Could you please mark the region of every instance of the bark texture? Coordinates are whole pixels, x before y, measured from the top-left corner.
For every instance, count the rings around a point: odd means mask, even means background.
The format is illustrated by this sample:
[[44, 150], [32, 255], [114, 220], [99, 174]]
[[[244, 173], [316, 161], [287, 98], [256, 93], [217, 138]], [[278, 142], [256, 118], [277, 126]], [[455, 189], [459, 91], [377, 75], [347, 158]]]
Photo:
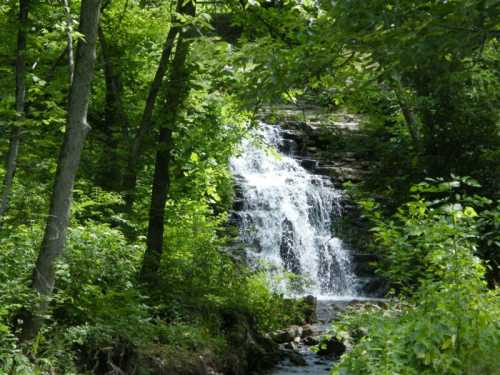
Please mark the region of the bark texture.
[[[174, 16], [172, 20], [172, 26], [169, 30], [164, 46], [158, 67], [150, 87], [138, 131], [130, 146], [127, 163], [127, 169], [124, 177], [123, 188], [125, 196], [127, 211], [132, 208], [135, 197], [135, 191], [137, 183], [137, 179], [140, 157], [146, 135], [150, 132], [153, 126], [153, 115], [155, 104], [161, 88], [163, 80], [168, 68], [170, 59], [176, 38], [180, 31], [179, 25], [177, 25], [177, 21]], [[176, 12], [182, 12], [182, 6], [183, 0], [177, 0]]]
[[419, 137], [417, 131], [418, 123], [415, 115], [408, 105], [402, 101], [399, 97], [398, 99], [400, 108], [403, 114], [404, 118], [415, 148], [418, 150], [419, 148]]
[[47, 312], [49, 299], [53, 291], [55, 281], [54, 262], [63, 253], [69, 219], [73, 188], [85, 139], [90, 127], [87, 123], [87, 114], [90, 91], [96, 56], [95, 52], [101, 0], [82, 0], [80, 18], [80, 31], [86, 39], [78, 44], [74, 77], [70, 92], [68, 112], [68, 121], [63, 144], [61, 148], [47, 223], [41, 248], [32, 276], [32, 288], [41, 296], [41, 302], [37, 303], [33, 311], [29, 312], [24, 319], [22, 328], [22, 339], [26, 340], [34, 338], [38, 332], [43, 322], [43, 315]]
[[[172, 142], [172, 134], [175, 129], [180, 109], [189, 92], [188, 78], [189, 74], [186, 63], [190, 45], [190, 31], [183, 31], [180, 35], [170, 73], [166, 96], [165, 111], [167, 115], [167, 120], [160, 130], [153, 182], [147, 237], [147, 247], [140, 276], [142, 280], [150, 285], [155, 285], [157, 278], [163, 250], [164, 238], [165, 207], [170, 183], [169, 169], [171, 160]], [[195, 2], [189, 1], [183, 9], [183, 13], [189, 15], [195, 15]]]
[[[25, 98], [26, 90], [25, 86], [26, 64], [25, 60], [26, 46], [26, 32], [28, 20], [29, 4], [29, 0], [19, 0], [19, 28], [17, 38], [16, 67], [16, 112], [17, 120], [22, 120], [25, 115]], [[20, 127], [17, 124], [12, 127], [9, 143], [9, 148], [6, 160], [5, 170], [6, 170], [3, 182], [3, 187], [0, 205], [0, 220], [3, 218], [8, 208], [12, 186], [16, 169], [21, 133]]]
[[401, 83], [400, 79], [398, 79], [395, 90], [395, 92], [400, 108], [405, 120], [405, 123], [407, 127], [413, 143], [415, 150], [420, 151], [420, 143], [418, 131], [418, 122], [416, 117], [413, 111], [405, 99], [404, 93], [404, 89]]

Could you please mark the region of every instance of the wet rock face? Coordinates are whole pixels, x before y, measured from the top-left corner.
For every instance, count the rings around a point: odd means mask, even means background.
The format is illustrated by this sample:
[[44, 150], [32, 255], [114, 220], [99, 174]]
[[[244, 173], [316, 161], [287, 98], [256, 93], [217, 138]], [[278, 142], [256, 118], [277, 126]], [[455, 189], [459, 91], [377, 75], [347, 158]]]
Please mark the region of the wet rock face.
[[[241, 241], [248, 251], [248, 257], [256, 265], [263, 263], [283, 274], [287, 271], [297, 275], [307, 275], [306, 283], [302, 279], [289, 281], [285, 276], [283, 282], [289, 289], [301, 293], [353, 295], [355, 288], [348, 251], [332, 232], [332, 218], [338, 214], [341, 192], [333, 187], [329, 177], [312, 174], [301, 165], [295, 154], [290, 155], [280, 151], [285, 131], [281, 127], [262, 123], [255, 131], [253, 135], [268, 144], [272, 152], [257, 146], [248, 140], [242, 141], [242, 151], [239, 156], [231, 159], [230, 164], [238, 188], [234, 216], [236, 217]], [[314, 166], [316, 161], [312, 159], [307, 162]], [[294, 145], [291, 139], [287, 147]]]
[[355, 117], [348, 117], [346, 121], [342, 122], [326, 124], [314, 124], [298, 121], [286, 121], [281, 123], [281, 127], [285, 129], [284, 135], [285, 141], [283, 147], [283, 151], [288, 152], [292, 150], [295, 155], [301, 160], [301, 165], [313, 173], [331, 177], [336, 185], [340, 186], [346, 182], [358, 182], [362, 180], [366, 174], [370, 164], [368, 162], [356, 159], [354, 154], [350, 152], [336, 153], [333, 158], [329, 150], [332, 146], [332, 133], [348, 132], [357, 127], [358, 121]]
[[[368, 162], [358, 159], [355, 153], [347, 151], [338, 152], [332, 142], [339, 132], [351, 132], [357, 127], [357, 120], [353, 117], [346, 116], [338, 123], [308, 123], [301, 121], [278, 121], [281, 141], [276, 146], [281, 147], [280, 152], [291, 155], [301, 166], [313, 175], [310, 191], [317, 187], [320, 191], [322, 184], [339, 187], [346, 181], [358, 182], [363, 179], [369, 166]], [[331, 257], [330, 251], [317, 251], [319, 262], [315, 271], [321, 290], [343, 292], [343, 294], [354, 294], [359, 291], [370, 296], [381, 296], [386, 290], [384, 282], [375, 276], [373, 264], [374, 260], [365, 245], [370, 242], [367, 222], [362, 221], [360, 209], [344, 193], [335, 208], [335, 213], [329, 220], [322, 217], [320, 221], [331, 220], [328, 225], [336, 237], [340, 238], [352, 255], [348, 278], [342, 271], [345, 262], [338, 263], [344, 258], [336, 256]], [[244, 230], [245, 243], [240, 245], [245, 247], [252, 253], [261, 255], [266, 253], [252, 231], [256, 228], [270, 228], [257, 219], [259, 215], [256, 211], [243, 216], [245, 203], [243, 191], [244, 178], [240, 173], [235, 175], [235, 203], [230, 222], [238, 227], [249, 228], [249, 231]], [[297, 254], [301, 252], [301, 231], [286, 217], [278, 217], [274, 222], [282, 221], [279, 231], [281, 238], [277, 245], [282, 265], [287, 271], [296, 274], [303, 274], [305, 268]], [[315, 221], [321, 209], [307, 195], [309, 220], [314, 227], [322, 226]], [[356, 279], [356, 292], [347, 292], [353, 275]], [[269, 211], [273, 209], [260, 202], [259, 211]], [[261, 238], [271, 238], [267, 235]]]
[[293, 365], [302, 367], [307, 366], [307, 362], [302, 355], [301, 355], [295, 351], [292, 351], [287, 353], [288, 357]]
[[317, 336], [308, 336], [310, 337], [305, 337], [304, 340], [303, 339], [305, 345], [310, 346], [315, 346], [320, 344], [320, 341], [321, 337]]
[[285, 218], [283, 225], [283, 231], [282, 238], [280, 246], [280, 255], [283, 260], [286, 270], [295, 274], [302, 274], [299, 260], [293, 250], [294, 248], [294, 231], [291, 223]]
[[271, 334], [271, 337], [274, 342], [278, 344], [284, 344], [292, 341], [295, 337], [291, 336], [289, 330], [280, 330]]
[[[338, 151], [334, 143], [351, 134], [356, 133], [359, 120], [355, 116], [344, 115], [336, 122], [307, 122], [291, 120], [280, 122], [281, 127], [285, 129], [284, 133], [286, 149], [292, 149], [302, 167], [315, 174], [330, 177], [335, 186], [340, 187], [347, 182], [359, 183], [367, 176], [370, 166], [370, 162], [359, 158], [353, 151]], [[387, 293], [387, 283], [375, 275], [373, 266], [378, 260], [376, 256], [370, 252], [366, 245], [370, 240], [368, 235], [369, 231], [368, 223], [363, 219], [359, 207], [346, 196], [343, 197], [341, 210], [342, 214], [333, 222], [334, 232], [352, 249], [356, 249], [352, 253], [352, 261], [354, 273], [359, 280], [359, 289], [367, 296], [379, 297]]]

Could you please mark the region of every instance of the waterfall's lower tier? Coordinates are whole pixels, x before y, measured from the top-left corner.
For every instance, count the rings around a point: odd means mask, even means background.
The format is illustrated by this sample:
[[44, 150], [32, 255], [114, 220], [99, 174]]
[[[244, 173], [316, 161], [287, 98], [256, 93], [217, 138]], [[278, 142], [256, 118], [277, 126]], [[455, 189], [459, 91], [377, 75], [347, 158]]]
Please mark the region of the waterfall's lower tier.
[[253, 133], [253, 137], [243, 142], [241, 155], [231, 160], [231, 167], [238, 186], [239, 202], [235, 215], [239, 226], [240, 237], [247, 251], [248, 256], [257, 267], [266, 267], [277, 286], [289, 295], [306, 294], [337, 296], [357, 295], [357, 283], [352, 270], [349, 251], [343, 242], [332, 231], [333, 221], [341, 215], [340, 204], [343, 194], [333, 186], [330, 178], [308, 172], [301, 164], [293, 153], [294, 148], [289, 139], [285, 139], [283, 130], [278, 126], [263, 124]]

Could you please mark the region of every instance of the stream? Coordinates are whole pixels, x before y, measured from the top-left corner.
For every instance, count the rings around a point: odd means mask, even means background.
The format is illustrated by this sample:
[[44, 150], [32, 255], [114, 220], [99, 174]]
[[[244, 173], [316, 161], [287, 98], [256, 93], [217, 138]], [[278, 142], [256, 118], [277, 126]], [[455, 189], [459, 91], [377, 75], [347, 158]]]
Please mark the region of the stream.
[[[326, 333], [336, 313], [350, 303], [361, 299], [359, 283], [353, 271], [351, 251], [332, 231], [333, 221], [341, 215], [342, 191], [334, 187], [331, 178], [308, 170], [304, 167], [294, 142], [280, 126], [261, 123], [252, 138], [243, 141], [241, 154], [231, 160], [231, 169], [236, 181], [238, 197], [238, 206], [235, 212], [240, 237], [246, 250], [246, 256], [255, 267], [265, 269], [268, 273], [273, 286], [279, 291], [290, 297], [312, 295], [317, 298], [317, 322], [312, 328], [320, 335]], [[320, 357], [311, 351], [302, 341], [297, 349], [308, 365], [300, 367], [291, 363], [288, 359], [279, 364], [271, 374], [276, 375], [299, 374], [330, 374], [333, 360]]]
[[[292, 363], [287, 359], [278, 365], [275, 370], [270, 373], [272, 375], [285, 375], [292, 374], [315, 375], [325, 375], [330, 374], [332, 366], [333, 359], [321, 357], [309, 349], [310, 347], [301, 342], [298, 347], [298, 351], [306, 361], [307, 365], [305, 366], [298, 366]], [[313, 330], [321, 334], [327, 333], [331, 322], [337, 311], [347, 305], [351, 299], [349, 298], [345, 300], [341, 298], [336, 299], [333, 298], [329, 299], [321, 299], [317, 301], [317, 306], [316, 313], [318, 322], [312, 325]]]

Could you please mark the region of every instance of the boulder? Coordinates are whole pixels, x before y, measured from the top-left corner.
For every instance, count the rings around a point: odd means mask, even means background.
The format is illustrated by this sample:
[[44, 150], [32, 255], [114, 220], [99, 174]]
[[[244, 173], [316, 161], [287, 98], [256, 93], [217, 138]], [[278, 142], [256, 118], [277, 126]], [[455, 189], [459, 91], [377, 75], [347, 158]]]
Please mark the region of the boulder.
[[320, 338], [316, 336], [307, 336], [309, 337], [305, 337], [303, 341], [305, 345], [310, 346], [314, 346], [319, 344], [320, 342]]
[[276, 331], [270, 335], [271, 339], [276, 343], [281, 344], [291, 342], [298, 338], [300, 343], [300, 337], [302, 336], [303, 332], [303, 328], [299, 326], [295, 325], [291, 326], [285, 330], [280, 330]]
[[290, 361], [293, 365], [302, 367], [303, 366], [307, 366], [307, 362], [301, 354], [295, 351], [290, 351], [286, 353]]
[[335, 337], [332, 337], [320, 343], [319, 349], [317, 353], [320, 357], [321, 356], [329, 357], [337, 359], [346, 351], [346, 347], [343, 342], [339, 340]]
[[298, 350], [298, 344], [296, 342], [292, 341], [293, 342], [289, 342], [284, 345], [284, 348], [290, 350], [294, 350], [294, 351]]
[[307, 324], [302, 327], [302, 333], [301, 337], [303, 338], [307, 337], [312, 336], [316, 333], [315, 332], [312, 326], [308, 324]]
[[294, 326], [290, 326], [287, 330], [288, 333], [291, 338], [290, 342], [291, 341], [298, 337], [299, 338], [301, 337], [303, 332], [303, 328], [301, 326], [293, 325]]
[[276, 343], [280, 344], [287, 343], [293, 340], [293, 337], [291, 337], [289, 332], [287, 331], [289, 330], [278, 330], [280, 331], [273, 332], [271, 335], [272, 340]]

